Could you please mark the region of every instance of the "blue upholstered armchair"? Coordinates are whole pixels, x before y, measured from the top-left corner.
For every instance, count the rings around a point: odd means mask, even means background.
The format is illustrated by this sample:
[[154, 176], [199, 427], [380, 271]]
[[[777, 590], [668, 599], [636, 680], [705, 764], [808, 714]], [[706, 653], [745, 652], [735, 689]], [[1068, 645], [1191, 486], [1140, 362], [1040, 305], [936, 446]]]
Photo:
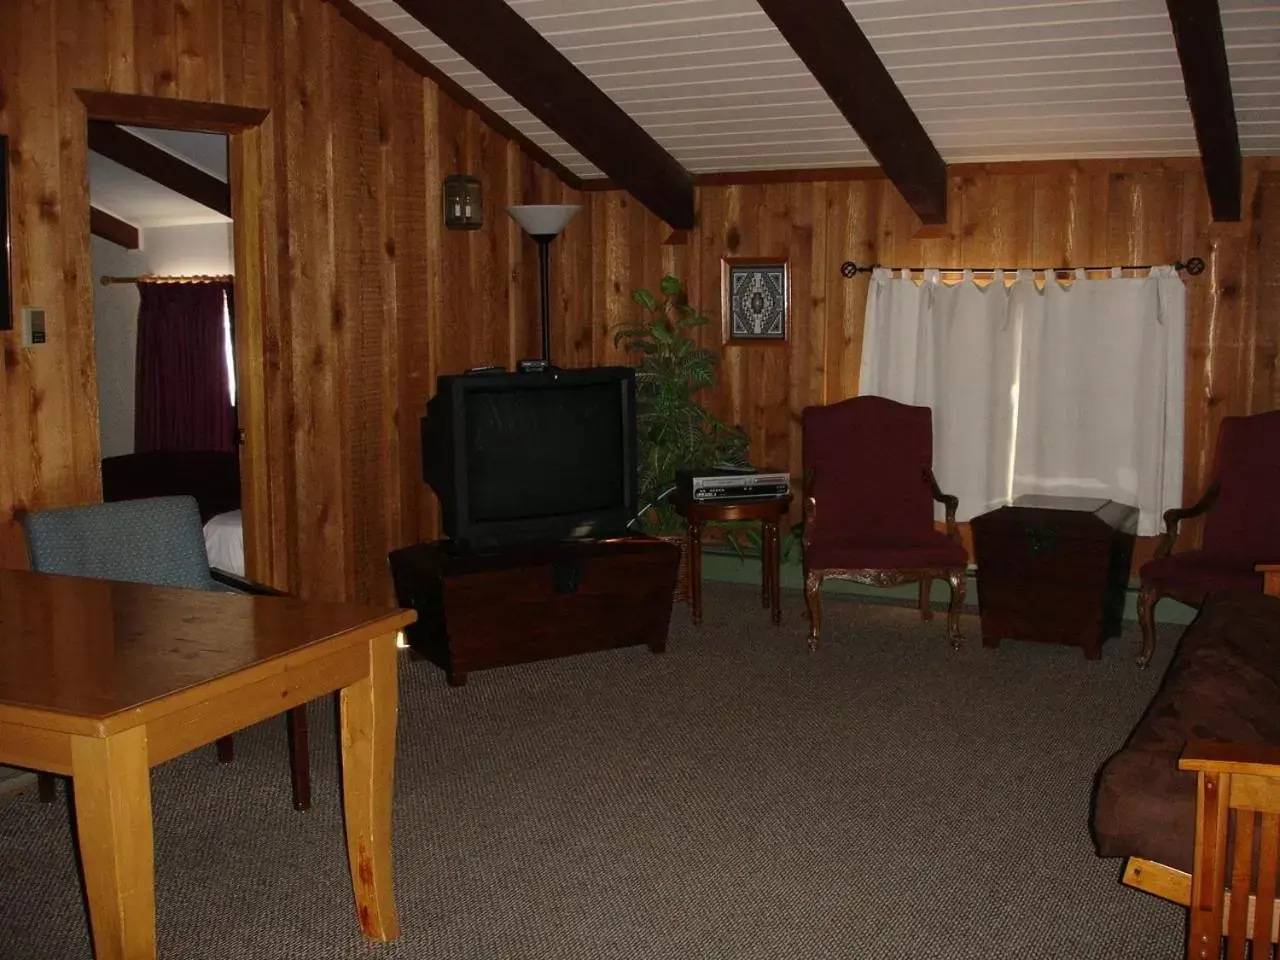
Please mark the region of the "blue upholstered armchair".
[[[198, 505], [193, 497], [178, 496], [123, 501], [29, 512], [22, 517], [32, 571], [212, 591], [221, 590], [278, 596], [280, 592], [209, 567]], [[305, 705], [287, 711], [294, 807], [307, 810], [310, 805], [310, 779]], [[234, 756], [233, 737], [227, 736], [216, 742], [219, 761], [230, 762]], [[47, 802], [54, 797], [53, 775], [40, 774], [40, 797]]]

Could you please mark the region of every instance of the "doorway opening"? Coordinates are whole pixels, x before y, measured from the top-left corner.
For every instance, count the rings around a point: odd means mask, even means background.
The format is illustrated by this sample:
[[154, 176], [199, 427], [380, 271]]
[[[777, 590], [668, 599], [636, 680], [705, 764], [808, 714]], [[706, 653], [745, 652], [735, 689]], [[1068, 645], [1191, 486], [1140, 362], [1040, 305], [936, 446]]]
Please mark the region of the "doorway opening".
[[[274, 562], [265, 458], [265, 385], [262, 372], [261, 251], [258, 214], [244, 199], [262, 196], [262, 169], [255, 161], [265, 109], [78, 89], [86, 109], [92, 266], [104, 500], [188, 493], [199, 503], [212, 565], [261, 581], [287, 588], [287, 557]], [[232, 211], [248, 211], [242, 220]]]
[[106, 501], [184, 494], [198, 503], [212, 565], [243, 577], [245, 572], [240, 467], [235, 418], [235, 366], [232, 330], [235, 262], [227, 135], [156, 127], [148, 128], [91, 120], [88, 125], [91, 250], [103, 492]]

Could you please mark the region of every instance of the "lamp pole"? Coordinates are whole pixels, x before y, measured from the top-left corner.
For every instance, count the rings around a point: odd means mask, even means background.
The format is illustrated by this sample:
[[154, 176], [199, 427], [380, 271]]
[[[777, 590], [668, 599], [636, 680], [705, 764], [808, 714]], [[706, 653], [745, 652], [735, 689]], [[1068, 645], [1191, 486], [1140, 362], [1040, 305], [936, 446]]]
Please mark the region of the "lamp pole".
[[538, 248], [539, 269], [541, 353], [543, 359], [549, 366], [551, 363], [550, 313], [549, 294], [549, 247], [556, 234], [538, 234], [533, 236]]
[[581, 209], [580, 205], [535, 204], [507, 206], [507, 212], [537, 244], [539, 266], [541, 357], [548, 367], [551, 363], [550, 332], [549, 268], [549, 245]]

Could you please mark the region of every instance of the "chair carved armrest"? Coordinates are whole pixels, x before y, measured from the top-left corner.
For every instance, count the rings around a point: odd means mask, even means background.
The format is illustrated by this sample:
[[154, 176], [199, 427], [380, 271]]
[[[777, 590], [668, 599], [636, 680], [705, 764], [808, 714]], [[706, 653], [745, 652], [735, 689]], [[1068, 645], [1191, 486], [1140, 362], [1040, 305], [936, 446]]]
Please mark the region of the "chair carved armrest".
[[215, 581], [232, 588], [243, 593], [259, 596], [286, 597], [288, 594], [275, 588], [238, 576], [230, 572], [215, 567], [210, 569], [211, 576]]
[[1187, 508], [1174, 508], [1166, 511], [1163, 516], [1166, 529], [1163, 538], [1152, 559], [1160, 559], [1171, 554], [1176, 543], [1178, 532], [1178, 526], [1181, 521], [1197, 517], [1208, 511], [1219, 496], [1220, 490], [1218, 483], [1213, 481], [1197, 503]]
[[815, 491], [816, 473], [815, 468], [806, 468], [803, 473], [802, 490], [802, 545], [806, 548], [810, 546], [816, 523], [817, 508]]
[[934, 501], [944, 504], [945, 508], [945, 520], [948, 536], [958, 544], [963, 543], [956, 522], [956, 515], [958, 508], [958, 497], [942, 492], [931, 469], [925, 468], [923, 472], [923, 477], [930, 487]]

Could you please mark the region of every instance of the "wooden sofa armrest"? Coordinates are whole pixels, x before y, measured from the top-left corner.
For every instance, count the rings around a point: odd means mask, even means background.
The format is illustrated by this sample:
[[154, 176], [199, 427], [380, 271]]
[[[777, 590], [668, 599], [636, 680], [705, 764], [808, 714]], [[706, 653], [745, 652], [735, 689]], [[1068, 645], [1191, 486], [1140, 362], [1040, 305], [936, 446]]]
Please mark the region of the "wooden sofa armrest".
[[213, 567], [209, 570], [215, 581], [244, 593], [259, 596], [287, 597], [288, 594], [275, 588], [241, 577], [228, 571]]
[[[1222, 774], [1240, 774], [1280, 781], [1280, 748], [1257, 744], [1222, 743], [1213, 741], [1193, 740], [1188, 743], [1179, 761], [1180, 769], [1211, 775], [1220, 782]], [[1188, 907], [1192, 904], [1193, 879], [1191, 874], [1145, 858], [1131, 857], [1126, 861], [1122, 881], [1126, 885]], [[1224, 930], [1230, 917], [1230, 898], [1225, 876], [1221, 885], [1222, 899], [1216, 906], [1222, 917]], [[1248, 899], [1248, 917], [1251, 925], [1255, 900], [1251, 895]], [[1205, 813], [1202, 790], [1198, 805], [1198, 821]], [[1203, 848], [1197, 845], [1197, 861], [1204, 854]], [[1226, 785], [1230, 792], [1230, 776]]]
[[1267, 777], [1280, 778], [1280, 747], [1261, 744], [1226, 743], [1201, 740], [1192, 740], [1187, 743], [1179, 760], [1179, 769], [1183, 770], [1212, 773], [1247, 774]]
[[[1188, 742], [1179, 761], [1179, 768], [1197, 773], [1196, 831], [1189, 903], [1188, 957], [1219, 957], [1221, 946], [1230, 945], [1229, 957], [1244, 957], [1246, 941], [1275, 943], [1280, 913], [1280, 903], [1277, 899], [1277, 858], [1280, 852], [1280, 748], [1266, 745], [1193, 741]], [[1257, 862], [1255, 867], [1255, 821], [1258, 813], [1264, 814]], [[1236, 814], [1234, 838], [1227, 829], [1234, 810]]]
[[1280, 563], [1260, 563], [1255, 565], [1255, 571], [1264, 574], [1264, 593], [1271, 596], [1280, 596]]

